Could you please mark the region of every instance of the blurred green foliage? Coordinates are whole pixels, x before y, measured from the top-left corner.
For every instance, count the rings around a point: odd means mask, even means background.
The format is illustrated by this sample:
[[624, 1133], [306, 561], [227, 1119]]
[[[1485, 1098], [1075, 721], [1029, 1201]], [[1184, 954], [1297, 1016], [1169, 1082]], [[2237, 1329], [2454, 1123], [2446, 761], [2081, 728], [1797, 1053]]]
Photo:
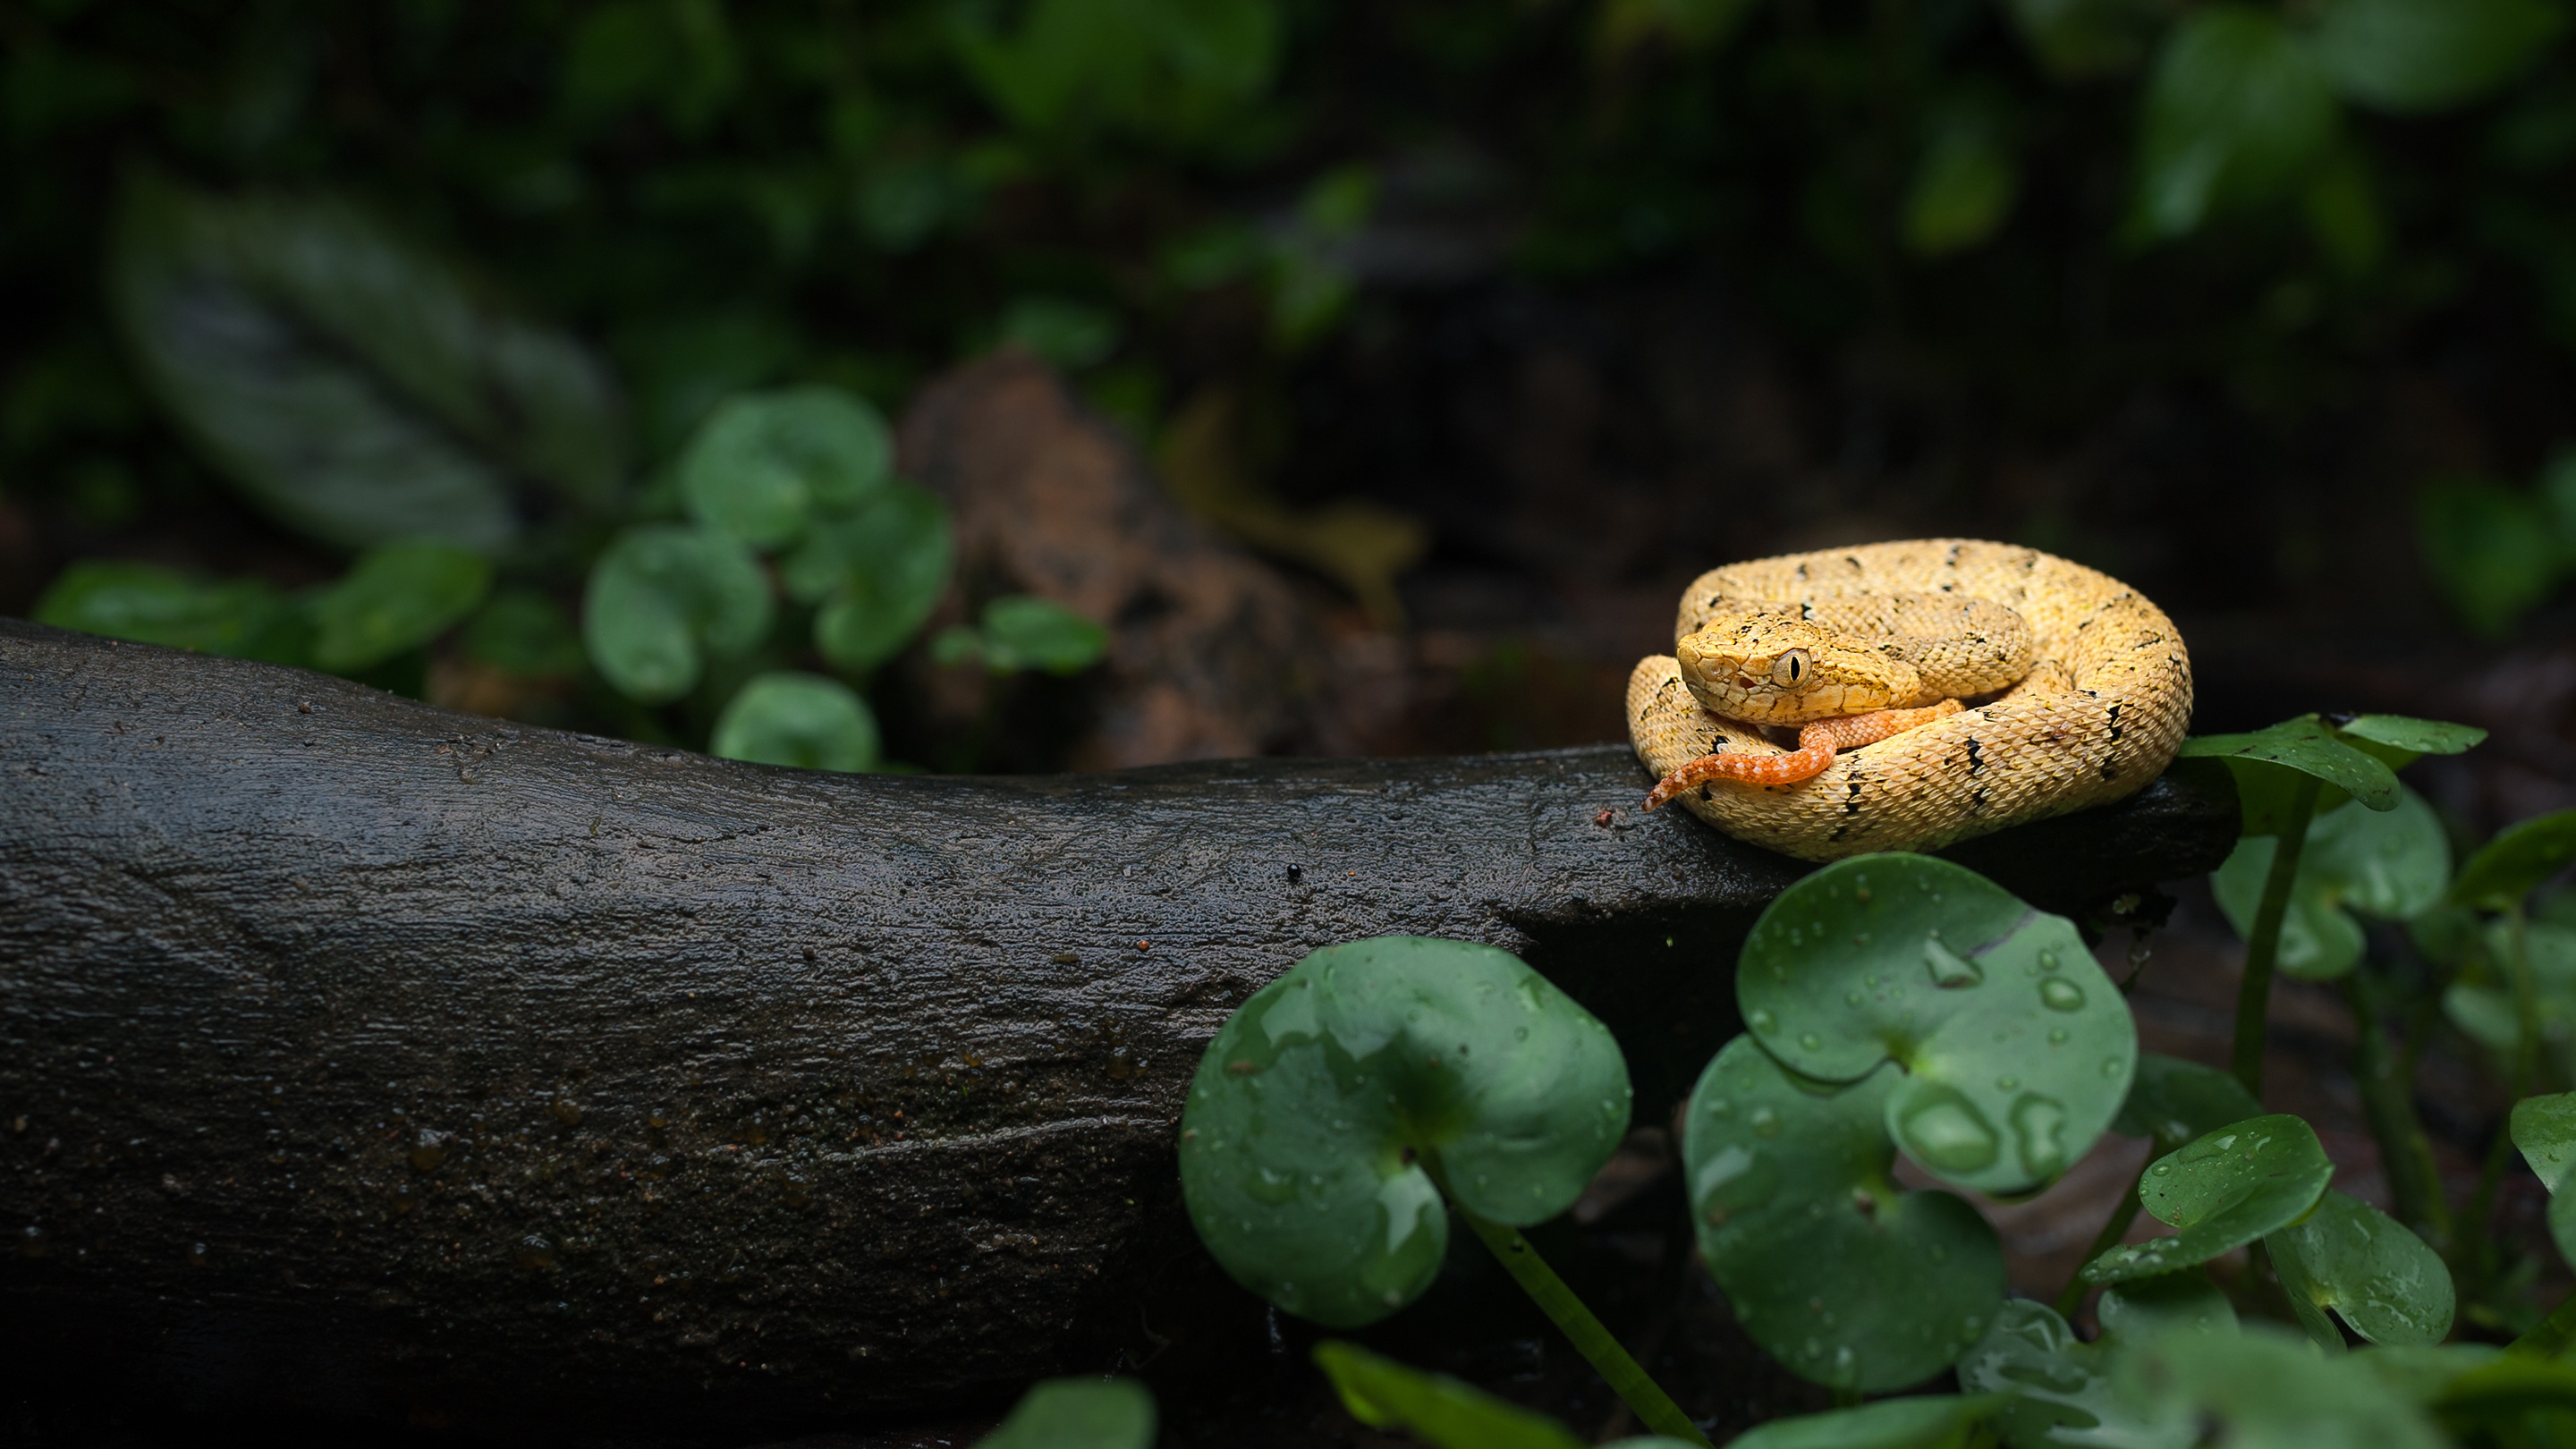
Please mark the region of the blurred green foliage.
[[[438, 540], [489, 562], [489, 580], [397, 600], [355, 580], [288, 607], [281, 589], [93, 561], [60, 576], [42, 605], [49, 618], [359, 671], [457, 660], [505, 674], [568, 679], [591, 726], [700, 741], [741, 682], [767, 669], [831, 673], [858, 687], [921, 631], [948, 582], [950, 538], [935, 501], [889, 476], [882, 420], [928, 372], [995, 342], [1029, 347], [1146, 441], [1202, 386], [1276, 384], [1379, 305], [1411, 257], [1554, 284], [1683, 262], [1717, 266], [1774, 327], [1813, 342], [1895, 332], [1937, 364], [2047, 415], [2083, 389], [2209, 379], [2269, 396], [2405, 329], [2499, 302], [2576, 341], [2576, 115], [2564, 0], [1894, 0], [1854, 7], [1767, 0], [1571, 0], [1359, 6], [1324, 0], [979, 0], [975, 3], [701, 0], [104, 5], [36, 0], [9, 8], [0, 82], [0, 287], [7, 295], [0, 496], [82, 551], [107, 553], [217, 486], [328, 551]], [[2576, 569], [2576, 473], [2554, 467], [2537, 487], [2433, 481], [2421, 518], [2428, 569], [2471, 624], [2500, 632]]]

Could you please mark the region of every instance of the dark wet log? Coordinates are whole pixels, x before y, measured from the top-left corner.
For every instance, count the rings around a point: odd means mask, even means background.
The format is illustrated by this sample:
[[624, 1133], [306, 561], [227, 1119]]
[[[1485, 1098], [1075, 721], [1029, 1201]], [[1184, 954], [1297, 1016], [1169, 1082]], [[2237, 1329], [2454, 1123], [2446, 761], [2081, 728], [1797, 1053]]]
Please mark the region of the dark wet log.
[[[1636, 814], [1645, 779], [1624, 749], [1389, 761], [1259, 759], [1052, 778], [845, 777], [771, 769], [453, 714], [328, 678], [0, 622], [0, 1227], [0, 1316], [20, 1365], [67, 1346], [139, 1383], [367, 1411], [540, 1404], [562, 1411], [809, 1418], [838, 1404], [924, 1401], [1065, 1366], [1106, 1367], [1151, 1291], [1207, 1281], [1178, 1202], [1169, 1141], [1200, 1046], [1237, 1002], [1316, 945], [1390, 931], [1483, 939], [1522, 953], [1620, 1031], [1652, 1113], [1735, 1028], [1729, 962], [1753, 915], [1806, 867], [1723, 839], [1680, 813]], [[2213, 867], [2235, 832], [2232, 794], [2197, 776], [2106, 810], [1982, 843], [1978, 866], [2056, 907]]]

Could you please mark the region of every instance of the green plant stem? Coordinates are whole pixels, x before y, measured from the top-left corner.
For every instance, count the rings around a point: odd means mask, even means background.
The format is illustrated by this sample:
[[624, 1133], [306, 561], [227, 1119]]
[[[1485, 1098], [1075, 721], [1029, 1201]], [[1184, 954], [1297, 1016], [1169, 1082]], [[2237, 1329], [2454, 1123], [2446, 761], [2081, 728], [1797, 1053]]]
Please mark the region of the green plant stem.
[[2345, 979], [2346, 998], [2358, 1030], [2354, 1070], [2369, 1125], [2380, 1146], [2397, 1218], [2427, 1235], [2437, 1250], [2448, 1256], [2454, 1228], [2428, 1137], [2415, 1110], [2412, 1095], [2411, 1053], [2403, 1063], [2391, 1055], [2382, 1027], [2378, 984], [2366, 961]]
[[[2527, 920], [2520, 901], [2507, 908], [2509, 960], [2517, 1018], [2517, 1037], [2510, 1100], [2518, 1102], [2530, 1094], [2538, 1063], [2540, 1027], [2536, 986], [2528, 952]], [[2488, 1227], [2502, 1175], [2511, 1155], [2510, 1131], [2500, 1123], [2481, 1164], [2479, 1180], [2460, 1224], [2464, 1245], [2474, 1256], [2475, 1280], [2482, 1284], [2493, 1277], [2496, 1253]]]
[[2235, 1023], [2233, 1051], [2233, 1071], [2250, 1094], [2260, 1101], [2268, 1020], [2269, 994], [2289, 900], [2322, 782], [2313, 776], [2301, 776], [2285, 816], [2249, 940]]
[[2160, 1136], [2152, 1141], [2149, 1156], [2128, 1188], [2121, 1196], [2102, 1228], [2079, 1260], [2074, 1274], [2058, 1296], [2054, 1306], [2060, 1317], [2071, 1320], [2081, 1305], [2089, 1286], [2082, 1277], [2082, 1268], [2121, 1241], [2141, 1209], [2139, 1191], [2147, 1166], [2174, 1149]]
[[1485, 1219], [1463, 1207], [1455, 1207], [1459, 1217], [1474, 1231], [1510, 1274], [1651, 1432], [1706, 1447], [1710, 1441], [1598, 1320], [1516, 1229]]

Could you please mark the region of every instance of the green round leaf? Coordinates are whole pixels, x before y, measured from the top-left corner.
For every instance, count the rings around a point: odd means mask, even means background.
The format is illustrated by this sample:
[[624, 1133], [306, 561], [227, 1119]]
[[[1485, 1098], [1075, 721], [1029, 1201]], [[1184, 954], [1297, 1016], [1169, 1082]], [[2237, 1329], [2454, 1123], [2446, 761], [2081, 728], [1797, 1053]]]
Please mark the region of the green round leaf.
[[2547, 509], [2528, 492], [2477, 479], [2441, 479], [2422, 486], [2417, 497], [2416, 535], [2428, 569], [2459, 617], [2475, 633], [2490, 639], [2501, 638], [2525, 612], [2547, 599], [2563, 577], [2564, 559]]
[[2136, 1340], [2171, 1331], [2222, 1333], [2238, 1331], [2239, 1323], [2232, 1304], [2203, 1271], [2189, 1269], [2110, 1285], [2098, 1300], [2096, 1312], [2106, 1338]]
[[818, 517], [803, 543], [781, 563], [781, 579], [791, 596], [823, 604], [815, 623], [816, 645], [836, 666], [857, 672], [871, 669], [900, 650], [921, 629], [946, 586], [953, 560], [953, 533], [945, 506], [932, 493], [897, 481], [877, 490], [852, 510]]
[[2297, 1116], [2278, 1114], [2248, 1119], [2211, 1132], [2152, 1164], [2140, 1183], [2139, 1196], [2150, 1215], [2181, 1230], [2177, 1235], [2109, 1249], [2082, 1268], [2084, 1282], [2102, 1284], [2161, 1274], [2206, 1261], [2300, 1220], [2317, 1204], [2334, 1172], [2312, 1128]]
[[[2422, 1346], [2441, 1342], [2451, 1327], [2455, 1303], [2452, 1277], [2439, 1256], [2412, 1232], [2381, 1211], [2339, 1192], [2327, 1191], [2308, 1219], [2270, 1234], [2265, 1241], [2283, 1287], [2306, 1322], [2309, 1313], [2331, 1308], [2356, 1334], [2373, 1343]], [[2341, 1337], [2320, 1319], [2310, 1323], [2312, 1335], [2340, 1347]]]
[[308, 662], [310, 628], [273, 587], [258, 579], [206, 581], [150, 564], [82, 560], [66, 567], [36, 604], [31, 617], [44, 624], [118, 638], [221, 655], [300, 665]]
[[2408, 1397], [2379, 1380], [2363, 1354], [2320, 1356], [2308, 1342], [2250, 1324], [2241, 1334], [2166, 1334], [2127, 1346], [2111, 1361], [2115, 1388], [2121, 1402], [2144, 1419], [2142, 1443], [2226, 1445], [2228, 1449], [2441, 1449], [2449, 1442]]
[[1463, 1208], [1514, 1227], [1542, 1221], [1569, 1206], [1615, 1149], [1630, 1117], [1626, 1065], [1604, 1026], [1513, 956], [1485, 945], [1411, 937], [1383, 937], [1319, 949], [1251, 997], [1222, 1027], [1203, 1057], [1183, 1112], [1179, 1162], [1186, 1201], [1202, 1240], [1239, 1283], [1282, 1308], [1331, 1327], [1356, 1327], [1386, 1316], [1427, 1289], [1447, 1248], [1448, 1224], [1433, 1170]]
[[2433, 1350], [2381, 1351], [2364, 1357], [2386, 1379], [2392, 1359], [2409, 1372], [2395, 1386], [2413, 1389], [2448, 1421], [2518, 1426], [2532, 1410], [2576, 1411], [2576, 1363], [2477, 1344], [2456, 1344]]
[[2284, 828], [2298, 775], [2313, 776], [2325, 784], [2314, 808], [2320, 815], [2351, 798], [2374, 810], [2391, 810], [2399, 803], [2399, 785], [2390, 766], [2378, 758], [2343, 741], [2311, 714], [2254, 732], [2185, 739], [2177, 757], [2221, 759], [2236, 777], [2246, 835], [2276, 835]]
[[651, 523], [622, 531], [592, 569], [584, 600], [583, 635], [592, 661], [613, 686], [638, 701], [657, 704], [685, 693], [697, 680], [706, 655], [728, 657], [747, 651], [767, 633], [774, 610], [766, 579], [755, 559], [739, 541], [708, 529]]
[[867, 771], [879, 761], [879, 731], [872, 711], [858, 694], [837, 680], [805, 672], [770, 672], [753, 677], [733, 697], [716, 722], [710, 749], [719, 757], [764, 764], [847, 772]]
[[1125, 1378], [1064, 1378], [1043, 1381], [1030, 1390], [995, 1432], [978, 1441], [975, 1449], [1151, 1449], [1156, 1437], [1157, 1415], [1152, 1395], [1140, 1382]]
[[1097, 663], [1106, 653], [1109, 635], [1103, 627], [1051, 601], [1022, 594], [993, 599], [982, 612], [983, 646], [988, 666], [999, 673], [1035, 668], [1060, 675], [1076, 673]]
[[2310, 45], [2331, 84], [2349, 100], [2399, 113], [2440, 110], [2479, 98], [2519, 73], [2565, 30], [2567, 18], [2562, 8], [2545, 0], [2327, 0], [2318, 7]]
[[1706, 1068], [1688, 1104], [1682, 1156], [1703, 1254], [1747, 1332], [1767, 1351], [1807, 1379], [1870, 1393], [1904, 1387], [1937, 1373], [1985, 1331], [2005, 1292], [2004, 1266], [1995, 1232], [1966, 1202], [1944, 1191], [1902, 1192], [1891, 1178], [1886, 1106], [1900, 1075], [1884, 1068], [1837, 1091], [1793, 1078], [1749, 1036], [1738, 1036]]
[[680, 487], [694, 518], [759, 547], [773, 547], [795, 539], [816, 509], [847, 509], [889, 480], [892, 455], [891, 437], [880, 415], [864, 401], [833, 387], [805, 387], [738, 396], [717, 407], [693, 438], [677, 464]]
[[2024, 1193], [2050, 1182], [2087, 1151], [2117, 1112], [2128, 1090], [2137, 1055], [2135, 1022], [2070, 921], [2038, 912], [1966, 868], [1922, 855], [1861, 856], [1830, 865], [1784, 890], [1756, 923], [1742, 952], [1737, 991], [1745, 1019], [1765, 1048], [1799, 1074], [1829, 1081], [1855, 1081], [1893, 1059], [1905, 1072], [1887, 1098], [1887, 1129], [1912, 1160], [1952, 1185], [1998, 1194]]
[[1014, 302], [1001, 320], [999, 342], [1021, 346], [1059, 368], [1070, 371], [1088, 367], [1105, 359], [1116, 349], [1123, 329], [1116, 314], [1080, 301], [1046, 297], [1025, 297]]
[[489, 590], [493, 566], [482, 556], [443, 542], [414, 540], [377, 547], [361, 555], [347, 575], [313, 599], [308, 607], [317, 627], [313, 650], [315, 664], [332, 671], [363, 668], [429, 642], [472, 611]]
[[2325, 152], [2337, 131], [2338, 109], [2313, 59], [2275, 13], [2243, 6], [2218, 4], [2192, 8], [2171, 30], [2160, 52], [2146, 92], [2133, 225], [2151, 239], [2191, 233], [2216, 208], [2276, 198]]
[[506, 589], [495, 594], [467, 624], [458, 643], [467, 658], [509, 674], [526, 677], [562, 676], [579, 672], [585, 659], [580, 638], [564, 611], [549, 596], [531, 589]]
[[[2348, 971], [2362, 958], [2364, 931], [2351, 913], [2401, 921], [2439, 903], [2450, 877], [2451, 855], [2447, 836], [2433, 810], [2420, 796], [2400, 785], [2400, 803], [2392, 810], [2377, 813], [2350, 804], [2316, 816], [2309, 827], [2280, 939], [2278, 965], [2287, 974], [2307, 979], [2332, 979]], [[2241, 936], [2250, 933], [2278, 841], [2269, 836], [2246, 836], [2212, 878], [2213, 891], [2224, 913]]]
[[2501, 832], [2466, 861], [2451, 886], [2450, 897], [2455, 903], [2497, 910], [2509, 908], [2576, 859], [2576, 810], [2563, 810], [2517, 823]]
[[1993, 1416], [2006, 1402], [2001, 1395], [1945, 1396], [1896, 1398], [1846, 1409], [1773, 1420], [1731, 1440], [1727, 1449], [1940, 1449], [1960, 1442], [1965, 1430]]
[[2122, 1135], [2154, 1137], [2177, 1147], [2221, 1126], [2263, 1114], [2258, 1102], [2231, 1073], [2161, 1054], [2147, 1052], [2141, 1056], [2130, 1092], [2112, 1126]]
[[2001, 1305], [1987, 1334], [1957, 1362], [1957, 1376], [1964, 1392], [2007, 1396], [1995, 1418], [2004, 1443], [2015, 1446], [2119, 1446], [2124, 1449], [2186, 1449], [2192, 1438], [2148, 1433], [2147, 1417], [2118, 1398], [2111, 1379], [2108, 1345], [2085, 1344], [2053, 1309], [2030, 1300], [2012, 1299]]
[[1556, 1421], [1485, 1393], [1452, 1377], [1416, 1370], [1346, 1342], [1328, 1340], [1315, 1345], [1312, 1358], [1332, 1382], [1345, 1408], [1365, 1426], [1398, 1428], [1440, 1449], [1582, 1449], [1583, 1442]]

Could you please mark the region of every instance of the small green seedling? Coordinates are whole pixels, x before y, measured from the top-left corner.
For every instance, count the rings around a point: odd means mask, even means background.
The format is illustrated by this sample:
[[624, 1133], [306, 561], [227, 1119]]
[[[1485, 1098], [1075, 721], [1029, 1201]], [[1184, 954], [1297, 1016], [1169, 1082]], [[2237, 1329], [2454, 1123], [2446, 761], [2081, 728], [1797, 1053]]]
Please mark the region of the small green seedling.
[[[1509, 1403], [1448, 1376], [1419, 1371], [1346, 1342], [1328, 1340], [1316, 1346], [1312, 1358], [1333, 1384], [1344, 1407], [1365, 1426], [1400, 1429], [1439, 1449], [1582, 1449], [1584, 1442], [1558, 1421]], [[1683, 1449], [1703, 1441], [1657, 1437], [1622, 1439], [1608, 1449]]]
[[2248, 1119], [2209, 1133], [2150, 1165], [2137, 1193], [2148, 1213], [2179, 1230], [2178, 1235], [2108, 1249], [2083, 1267], [2082, 1276], [2087, 1283], [2106, 1284], [2165, 1273], [2207, 1261], [2300, 1220], [2318, 1203], [2335, 1170], [2310, 1126], [2293, 1115], [2274, 1115]]
[[892, 440], [880, 415], [866, 403], [833, 387], [808, 387], [735, 396], [718, 406], [690, 440], [677, 465], [680, 490], [693, 517], [756, 548], [773, 549], [795, 541], [817, 516], [854, 507], [891, 478]]
[[2000, 1395], [1901, 1397], [1825, 1413], [1779, 1419], [1759, 1426], [1730, 1441], [1728, 1449], [1966, 1449], [1975, 1430], [2005, 1404]]
[[1098, 662], [1106, 653], [1109, 638], [1105, 628], [1062, 606], [1033, 596], [1012, 595], [991, 600], [983, 610], [980, 629], [960, 625], [944, 630], [931, 646], [934, 660], [947, 665], [979, 658], [996, 675], [1036, 669], [1061, 676], [1076, 673]]
[[1985, 1337], [1957, 1361], [1959, 1385], [1965, 1392], [2005, 1396], [1995, 1421], [2008, 1445], [2063, 1445], [2184, 1446], [2190, 1440], [2161, 1438], [2152, 1431], [2147, 1415], [2121, 1399], [2112, 1382], [2116, 1350], [2126, 1343], [2174, 1330], [2233, 1335], [2238, 1327], [2232, 1308], [2204, 1274], [2189, 1271], [2117, 1286], [2105, 1293], [2098, 1310], [2105, 1331], [2099, 1343], [2084, 1343], [2056, 1311], [2029, 1300], [2007, 1300]]
[[2128, 1444], [2186, 1446], [2220, 1443], [2234, 1449], [2436, 1449], [2447, 1442], [2424, 1407], [2405, 1389], [2379, 1375], [2377, 1361], [2385, 1351], [2321, 1357], [2308, 1342], [2262, 1325], [2248, 1325], [2239, 1333], [2164, 1333], [2123, 1345], [2113, 1362], [2114, 1395], [2137, 1422]]

